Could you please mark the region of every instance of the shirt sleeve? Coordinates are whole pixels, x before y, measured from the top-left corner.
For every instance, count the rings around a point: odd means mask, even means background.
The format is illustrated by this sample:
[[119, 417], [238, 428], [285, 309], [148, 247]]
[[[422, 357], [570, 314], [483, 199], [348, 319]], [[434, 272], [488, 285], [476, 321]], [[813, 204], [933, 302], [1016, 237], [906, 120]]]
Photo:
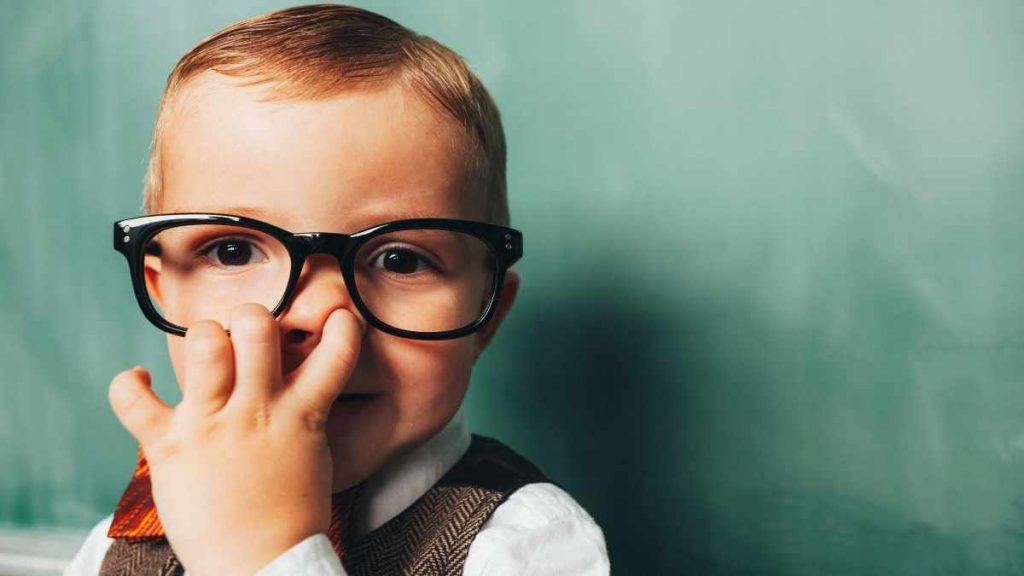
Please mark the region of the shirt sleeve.
[[495, 510], [471, 544], [464, 567], [464, 576], [523, 576], [607, 576], [610, 572], [610, 565], [603, 533], [591, 516], [567, 493], [552, 483], [533, 483], [520, 488]]
[[75, 556], [66, 567], [63, 573], [64, 576], [94, 576], [98, 575], [103, 560], [112, 542], [106, 535], [114, 516], [110, 515], [100, 521], [89, 533], [83, 544]]
[[320, 533], [307, 538], [279, 556], [269, 564], [257, 572], [255, 576], [346, 576], [346, 573], [327, 535]]
[[[534, 483], [520, 488], [498, 507], [471, 543], [464, 567], [464, 576], [606, 576], [611, 572], [603, 532], [589, 514], [567, 493], [551, 483]], [[321, 533], [307, 538], [279, 556], [258, 572], [256, 576], [347, 576], [326, 535]], [[96, 576], [112, 540], [106, 536], [112, 517], [107, 517], [93, 528], [79, 552], [64, 571], [64, 576]]]
[[[321, 533], [307, 538], [279, 556], [258, 572], [256, 576], [347, 576], [326, 534]], [[64, 570], [63, 576], [98, 576], [105, 555], [114, 541], [106, 536], [112, 520], [112, 515], [102, 520], [92, 529], [79, 551]]]

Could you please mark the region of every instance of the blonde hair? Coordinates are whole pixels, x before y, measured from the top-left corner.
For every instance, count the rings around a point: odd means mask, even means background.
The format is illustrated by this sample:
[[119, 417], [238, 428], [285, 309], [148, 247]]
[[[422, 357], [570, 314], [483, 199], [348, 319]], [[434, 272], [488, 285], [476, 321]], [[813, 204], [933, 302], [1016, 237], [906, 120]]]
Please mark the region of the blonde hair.
[[456, 53], [427, 36], [420, 35], [383, 16], [356, 7], [324, 4], [290, 8], [237, 22], [213, 34], [184, 55], [171, 72], [158, 110], [145, 185], [143, 209], [148, 214], [160, 207], [163, 195], [160, 164], [160, 139], [168, 106], [192, 77], [209, 70], [243, 79], [245, 85], [272, 83], [275, 96], [291, 99], [315, 99], [333, 96], [353, 87], [398, 80], [415, 89], [430, 105], [456, 122], [473, 141], [470, 164], [485, 188], [488, 221], [508, 226], [509, 216], [506, 193], [506, 147], [499, 111], [484, 86]]

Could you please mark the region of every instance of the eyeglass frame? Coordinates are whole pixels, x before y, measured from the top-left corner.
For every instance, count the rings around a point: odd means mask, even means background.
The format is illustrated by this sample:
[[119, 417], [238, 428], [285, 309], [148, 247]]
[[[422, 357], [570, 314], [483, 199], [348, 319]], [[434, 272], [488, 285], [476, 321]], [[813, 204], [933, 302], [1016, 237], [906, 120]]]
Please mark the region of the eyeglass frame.
[[[113, 226], [113, 248], [126, 258], [136, 299], [145, 317], [160, 330], [183, 337], [188, 329], [166, 320], [153, 306], [144, 278], [144, 259], [147, 242], [157, 233], [176, 227], [199, 224], [239, 226], [265, 233], [281, 242], [288, 252], [291, 259], [288, 283], [279, 301], [271, 312], [275, 318], [284, 313], [293, 300], [304, 263], [309, 256], [319, 253], [330, 254], [337, 259], [349, 296], [366, 321], [375, 328], [391, 335], [418, 340], [442, 340], [458, 338], [476, 332], [492, 318], [499, 302], [506, 271], [523, 256], [522, 233], [514, 229], [486, 222], [441, 218], [424, 218], [397, 220], [377, 225], [352, 234], [325, 232], [293, 233], [268, 223], [249, 217], [218, 213], [169, 213], [135, 217], [116, 221]], [[361, 246], [373, 238], [383, 234], [410, 229], [448, 230], [467, 234], [483, 241], [495, 257], [491, 296], [477, 320], [465, 327], [439, 332], [423, 332], [400, 329], [383, 322], [372, 313], [359, 294], [355, 279], [354, 259]]]

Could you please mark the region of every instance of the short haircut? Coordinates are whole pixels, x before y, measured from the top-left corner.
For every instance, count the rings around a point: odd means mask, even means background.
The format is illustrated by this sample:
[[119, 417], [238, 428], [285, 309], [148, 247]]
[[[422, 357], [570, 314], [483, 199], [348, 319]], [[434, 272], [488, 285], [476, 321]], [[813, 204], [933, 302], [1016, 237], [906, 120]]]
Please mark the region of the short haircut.
[[506, 146], [499, 111], [484, 86], [456, 53], [427, 36], [418, 34], [381, 15], [356, 7], [323, 4], [290, 8], [237, 22], [213, 34], [184, 55], [169, 75], [157, 115], [145, 185], [143, 210], [150, 214], [162, 204], [162, 180], [160, 164], [160, 138], [168, 105], [192, 77], [209, 70], [241, 79], [245, 85], [270, 83], [275, 98], [300, 100], [332, 97], [355, 87], [399, 81], [415, 90], [427, 103], [462, 127], [472, 143], [469, 164], [486, 193], [487, 221], [508, 226], [509, 216], [506, 192]]

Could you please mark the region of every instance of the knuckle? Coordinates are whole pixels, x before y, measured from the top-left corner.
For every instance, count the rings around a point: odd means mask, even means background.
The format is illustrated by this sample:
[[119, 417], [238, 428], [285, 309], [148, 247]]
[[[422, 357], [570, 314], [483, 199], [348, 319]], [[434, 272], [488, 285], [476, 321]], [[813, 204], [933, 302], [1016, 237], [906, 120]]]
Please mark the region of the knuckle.
[[309, 409], [303, 411], [300, 417], [300, 424], [304, 430], [312, 432], [320, 432], [325, 428], [327, 421], [327, 416], [321, 412]]
[[293, 419], [302, 425], [303, 429], [314, 430], [322, 430], [326, 423], [330, 409], [331, 402], [334, 396], [317, 383], [306, 381], [300, 383], [292, 389], [287, 402], [283, 403], [291, 414]]
[[220, 415], [219, 419], [212, 429], [204, 434], [208, 437], [219, 436], [229, 444], [235, 444], [242, 443], [253, 438], [253, 434], [263, 434], [270, 433], [278, 424], [274, 408], [268, 405], [256, 405], [248, 404], [232, 406]]
[[249, 418], [249, 423], [255, 431], [264, 432], [270, 430], [273, 422], [273, 415], [271, 409], [264, 407], [250, 411]]
[[144, 446], [144, 454], [148, 463], [152, 466], [153, 464], [172, 460], [183, 450], [180, 444], [174, 441], [170, 441], [165, 438], [158, 442], [151, 442]]

